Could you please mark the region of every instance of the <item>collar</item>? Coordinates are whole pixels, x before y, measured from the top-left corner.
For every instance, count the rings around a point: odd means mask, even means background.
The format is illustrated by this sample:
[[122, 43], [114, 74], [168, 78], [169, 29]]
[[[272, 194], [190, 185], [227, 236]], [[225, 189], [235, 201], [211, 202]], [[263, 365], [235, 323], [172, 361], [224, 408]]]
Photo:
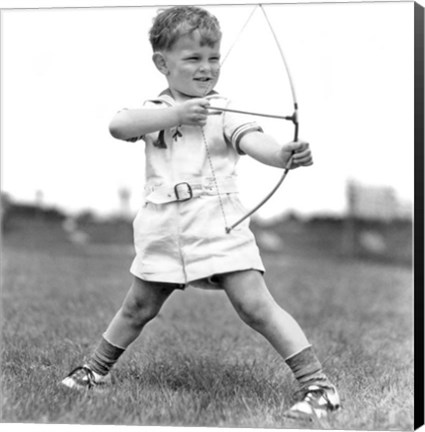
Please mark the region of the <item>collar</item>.
[[[168, 88], [164, 90], [159, 94], [159, 98], [167, 97], [174, 101], [176, 101], [175, 100], [170, 89]], [[214, 90], [212, 90], [204, 97], [215, 96], [213, 95], [218, 95], [218, 92]]]

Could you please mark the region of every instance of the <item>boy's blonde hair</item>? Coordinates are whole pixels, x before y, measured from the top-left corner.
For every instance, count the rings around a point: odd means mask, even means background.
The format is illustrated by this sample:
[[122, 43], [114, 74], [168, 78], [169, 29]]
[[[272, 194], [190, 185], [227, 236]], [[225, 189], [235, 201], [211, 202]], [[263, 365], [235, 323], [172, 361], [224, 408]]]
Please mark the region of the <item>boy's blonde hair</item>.
[[181, 36], [190, 35], [193, 31], [198, 30], [201, 36], [201, 45], [206, 45], [211, 46], [220, 40], [222, 36], [219, 23], [216, 17], [205, 10], [201, 8], [193, 6], [177, 6], [170, 8], [160, 10], [158, 15], [154, 19], [152, 28], [149, 33], [149, 38], [153, 51], [170, 50], [174, 44]]

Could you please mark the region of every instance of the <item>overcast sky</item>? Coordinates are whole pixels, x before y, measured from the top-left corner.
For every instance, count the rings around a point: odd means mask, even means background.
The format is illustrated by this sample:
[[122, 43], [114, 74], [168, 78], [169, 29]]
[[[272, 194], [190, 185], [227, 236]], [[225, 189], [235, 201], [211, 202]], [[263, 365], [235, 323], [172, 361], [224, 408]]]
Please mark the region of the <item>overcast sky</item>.
[[[140, 206], [144, 177], [144, 144], [117, 141], [108, 134], [108, 124], [115, 112], [123, 107], [139, 107], [144, 99], [156, 96], [167, 84], [154, 68], [147, 34], [158, 7], [106, 7], [102, 8], [31, 9], [3, 11], [1, 24], [2, 190], [15, 199], [33, 202], [38, 189], [43, 191], [43, 201], [73, 211], [89, 209], [104, 213], [119, 209], [118, 188], [129, 188], [132, 193], [131, 205], [134, 211]], [[303, 213], [344, 211], [346, 182], [350, 177], [365, 184], [394, 187], [401, 200], [413, 200], [413, 3], [363, 3], [322, 3], [269, 5], [265, 6], [286, 57], [294, 82], [300, 115], [300, 136], [311, 143], [315, 160], [315, 166], [292, 171], [275, 197], [261, 210], [264, 217], [292, 208]], [[263, 15], [258, 8], [224, 63], [217, 90], [233, 99], [240, 108], [279, 114], [292, 114], [292, 100], [282, 60]], [[243, 200], [248, 207], [261, 199], [280, 177], [280, 171], [260, 164], [245, 157], [240, 162], [240, 184]], [[255, 6], [251, 5], [230, 6], [206, 6], [219, 18], [224, 35], [221, 53], [226, 54]], [[283, 121], [258, 119], [265, 129], [285, 142], [292, 139], [292, 126]]]

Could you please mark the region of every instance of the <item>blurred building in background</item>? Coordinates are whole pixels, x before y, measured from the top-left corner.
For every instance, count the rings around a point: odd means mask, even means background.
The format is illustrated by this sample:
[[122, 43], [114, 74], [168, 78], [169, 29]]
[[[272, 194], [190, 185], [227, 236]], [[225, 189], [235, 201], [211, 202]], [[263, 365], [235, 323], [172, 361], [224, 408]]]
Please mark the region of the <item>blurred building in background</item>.
[[[343, 245], [342, 249], [345, 254], [352, 255], [358, 255], [365, 251], [376, 254], [384, 255], [389, 247], [398, 247], [388, 241], [388, 232], [391, 231], [393, 236], [398, 236], [402, 232], [401, 227], [411, 226], [413, 211], [413, 204], [400, 200], [393, 188], [384, 186], [373, 186], [362, 184], [351, 179], [347, 184], [346, 192], [347, 204], [347, 212], [344, 223]], [[410, 245], [412, 232], [404, 229], [405, 243]]]
[[402, 202], [397, 196], [395, 191], [392, 187], [380, 186], [372, 186], [362, 184], [353, 180], [347, 181], [347, 217], [354, 218], [372, 220], [376, 220], [388, 222], [409, 219], [412, 217], [412, 207], [410, 203]]

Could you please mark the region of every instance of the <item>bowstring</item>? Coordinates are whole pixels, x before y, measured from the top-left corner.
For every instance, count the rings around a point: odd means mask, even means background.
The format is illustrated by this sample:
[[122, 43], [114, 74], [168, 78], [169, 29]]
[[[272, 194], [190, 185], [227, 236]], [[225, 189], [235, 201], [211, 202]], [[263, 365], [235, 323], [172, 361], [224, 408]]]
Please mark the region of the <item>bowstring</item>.
[[223, 219], [225, 227], [225, 231], [227, 232], [228, 224], [223, 202], [214, 166], [206, 137], [204, 127], [200, 126], [201, 133], [203, 141], [206, 151], [207, 158], [214, 185], [216, 190]]
[[221, 62], [221, 66], [223, 66], [223, 65], [233, 49], [239, 40], [242, 34], [256, 11], [259, 6], [260, 8], [260, 4], [256, 4], [249, 15], [241, 29], [238, 33], [232, 44], [229, 48], [227, 52]]

